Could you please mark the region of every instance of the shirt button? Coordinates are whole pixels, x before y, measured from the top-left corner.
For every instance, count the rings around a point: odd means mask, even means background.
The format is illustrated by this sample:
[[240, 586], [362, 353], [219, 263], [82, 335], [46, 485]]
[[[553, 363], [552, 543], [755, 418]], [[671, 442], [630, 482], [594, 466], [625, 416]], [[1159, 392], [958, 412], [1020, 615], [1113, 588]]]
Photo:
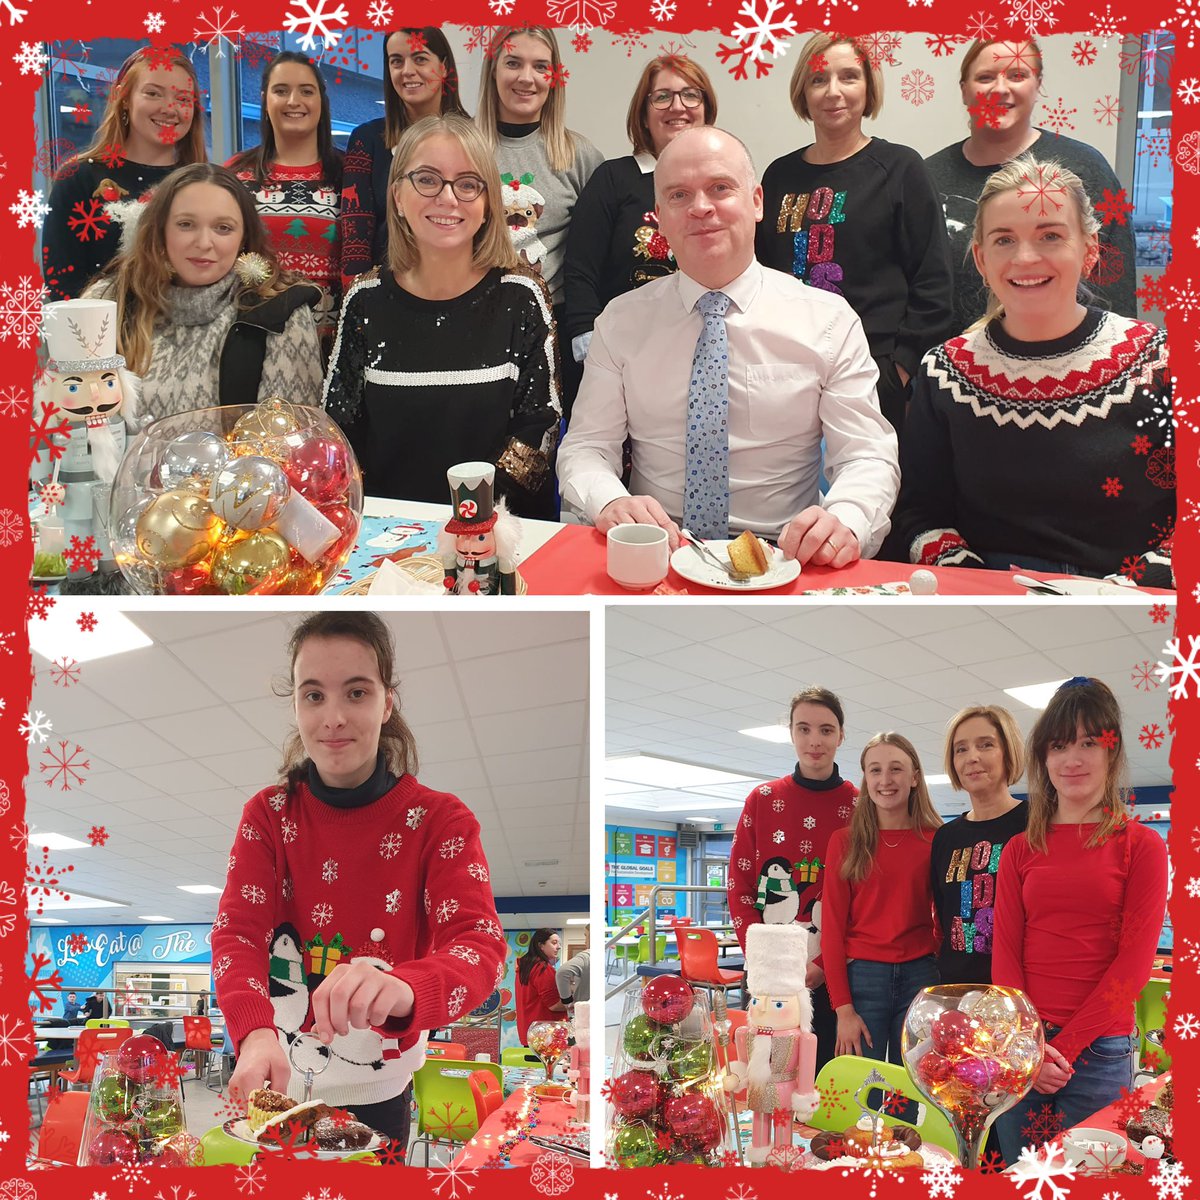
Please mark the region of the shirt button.
[[376, 943], [384, 941], [385, 936], [385, 931], [381, 928], [377, 927], [371, 930], [370, 937], [371, 941]]

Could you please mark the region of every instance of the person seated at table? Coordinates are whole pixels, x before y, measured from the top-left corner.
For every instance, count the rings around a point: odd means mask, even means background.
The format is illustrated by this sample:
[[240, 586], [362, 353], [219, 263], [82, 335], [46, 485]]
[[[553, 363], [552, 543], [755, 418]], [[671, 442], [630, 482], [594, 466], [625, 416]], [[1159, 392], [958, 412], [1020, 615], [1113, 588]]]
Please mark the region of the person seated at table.
[[797, 764], [790, 775], [754, 787], [745, 802], [730, 852], [727, 880], [728, 903], [734, 931], [744, 952], [747, 929], [753, 924], [799, 922], [810, 928], [809, 961], [806, 976], [812, 999], [812, 1031], [817, 1037], [817, 1070], [835, 1056], [837, 1025], [820, 961], [820, 905], [829, 840], [834, 831], [848, 824], [859, 793], [855, 783], [842, 779], [835, 757], [845, 738], [843, 705], [839, 697], [825, 687], [809, 686], [792, 695], [788, 722]]
[[1153, 325], [1084, 305], [1080, 284], [1098, 256], [1097, 220], [1078, 176], [1053, 161], [1020, 157], [993, 172], [980, 195], [973, 238], [974, 262], [990, 293], [988, 313], [973, 328], [926, 354], [918, 373], [901, 460], [902, 485], [885, 556], [927, 565], [1028, 569], [1098, 576], [1120, 573], [1136, 583], [1172, 588], [1171, 544], [1176, 508], [1171, 385], [1165, 334]]
[[249, 193], [233, 172], [216, 164], [200, 163], [177, 169], [159, 185], [141, 216], [132, 250], [116, 259], [87, 294], [117, 301], [117, 346], [129, 369], [143, 379], [139, 410], [152, 419], [218, 404], [251, 403], [277, 394], [294, 403], [317, 404], [323, 373], [313, 308], [320, 300], [321, 290], [281, 269]]
[[296, 726], [285, 743], [278, 781], [250, 799], [243, 810], [212, 935], [213, 974], [218, 1000], [238, 1062], [228, 1088], [238, 1102], [265, 1085], [301, 1099], [307, 1070], [319, 1072], [316, 1094], [404, 1148], [408, 1143], [412, 1073], [424, 1060], [425, 1032], [464, 1017], [491, 993], [507, 952], [493, 897], [477, 819], [456, 796], [431, 790], [417, 780], [417, 745], [397, 698], [396, 646], [389, 627], [373, 612], [328, 609], [307, 615], [290, 634], [288, 681]]
[[931, 854], [931, 884], [942, 937], [938, 960], [941, 983], [989, 983], [991, 979], [996, 877], [1000, 851], [1016, 834], [1025, 831], [1028, 817], [1028, 803], [1014, 798], [1009, 790], [1024, 773], [1024, 747], [1021, 731], [1011, 713], [998, 705], [975, 705], [963, 709], [952, 718], [945, 737], [944, 766], [953, 789], [967, 792], [970, 810], [935, 830]]
[[69, 1023], [74, 1022], [79, 1015], [83, 1007], [78, 1001], [76, 992], [72, 991], [67, 994], [64, 1000], [63, 1007], [63, 1018]]
[[544, 926], [533, 933], [526, 953], [517, 960], [517, 1030], [521, 1045], [527, 1046], [528, 1029], [532, 1023], [540, 1021], [557, 1021], [566, 1019], [566, 1006], [559, 997], [555, 966], [561, 946], [561, 939], [558, 933]]
[[[559, 474], [564, 499], [603, 531], [620, 523], [656, 524], [667, 530], [672, 547], [679, 545], [679, 522], [700, 537], [724, 538], [743, 528], [777, 540], [786, 557], [838, 568], [875, 553], [886, 532], [899, 481], [895, 432], [880, 413], [875, 388], [878, 374], [859, 320], [844, 299], [759, 265], [754, 257], [755, 226], [762, 215], [762, 192], [746, 147], [732, 135], [713, 126], [685, 130], [663, 148], [654, 171], [659, 228], [673, 249], [680, 271], [614, 299], [597, 320], [572, 421], [560, 454]], [[622, 447], [628, 436], [633, 461], [629, 490], [621, 483]], [[821, 496], [822, 442], [829, 490]]]
[[423, 118], [408, 128], [398, 143], [389, 178], [388, 264], [360, 275], [346, 294], [325, 389], [325, 407], [346, 433], [363, 467], [365, 491], [372, 496], [446, 503], [448, 467], [482, 460], [496, 464], [495, 490], [517, 515], [554, 519], [557, 510], [552, 467], [561, 413], [554, 353], [554, 325], [544, 284], [519, 268], [506, 223], [500, 178], [490, 148], [469, 120], [453, 115]]
[[112, 1013], [111, 1005], [108, 1000], [98, 989], [84, 1003], [78, 1015], [85, 1021], [109, 1018]]
[[906, 737], [889, 731], [875, 735], [866, 744], [860, 759], [867, 802], [859, 801], [848, 825], [830, 836], [822, 902], [822, 956], [830, 999], [837, 1017], [837, 1055], [850, 1054], [902, 1064], [901, 1036], [907, 1009], [920, 990], [938, 984], [936, 929], [929, 873], [932, 835], [942, 822], [932, 804], [916, 749]]
[[998, 877], [992, 981], [1024, 991], [1041, 1016], [1046, 1036], [1045, 1058], [1032, 1092], [995, 1122], [1001, 1150], [1008, 1164], [1016, 1163], [1031, 1120], [1044, 1128], [1066, 1128], [1081, 1123], [1132, 1087], [1135, 1062], [1134, 1001], [1149, 979], [1167, 905], [1168, 861], [1165, 843], [1156, 832], [1129, 818], [1122, 789], [1127, 767], [1120, 707], [1109, 686], [1096, 678], [1074, 677], [1059, 687], [1036, 722], [1028, 739], [1029, 824], [1003, 850]]

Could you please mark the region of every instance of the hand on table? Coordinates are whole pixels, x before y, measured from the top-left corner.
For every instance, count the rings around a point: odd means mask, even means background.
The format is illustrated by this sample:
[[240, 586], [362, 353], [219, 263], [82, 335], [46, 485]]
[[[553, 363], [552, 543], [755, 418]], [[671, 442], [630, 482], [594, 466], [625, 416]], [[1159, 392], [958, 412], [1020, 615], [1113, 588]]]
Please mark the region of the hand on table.
[[818, 504], [800, 511], [783, 529], [778, 543], [786, 559], [797, 559], [803, 565], [810, 562], [814, 565], [841, 568], [859, 560], [861, 552], [857, 536], [835, 516]]
[[861, 1042], [865, 1041], [867, 1046], [873, 1049], [873, 1041], [865, 1024], [851, 1005], [839, 1007], [837, 1014], [837, 1033], [835, 1055], [850, 1054], [862, 1057]]
[[243, 1038], [239, 1047], [235, 1068], [228, 1084], [229, 1095], [236, 1103], [245, 1104], [251, 1092], [265, 1086], [286, 1095], [291, 1073], [291, 1065], [274, 1029], [261, 1028], [252, 1031]]
[[680, 535], [679, 528], [666, 513], [657, 500], [649, 496], [628, 496], [617, 498], [605, 506], [597, 516], [595, 527], [600, 533], [605, 533], [614, 526], [622, 524], [639, 524], [656, 525], [668, 531], [669, 546], [672, 552], [680, 546]]
[[1053, 1094], [1060, 1090], [1069, 1080], [1073, 1072], [1071, 1065], [1059, 1051], [1047, 1043], [1042, 1067], [1034, 1083], [1034, 1090], [1042, 1094]]
[[381, 1026], [391, 1017], [406, 1017], [413, 1009], [414, 997], [411, 986], [363, 959], [347, 964], [338, 964], [312, 994], [313, 1034], [327, 1045], [335, 1035], [346, 1035], [351, 1028], [360, 1029]]

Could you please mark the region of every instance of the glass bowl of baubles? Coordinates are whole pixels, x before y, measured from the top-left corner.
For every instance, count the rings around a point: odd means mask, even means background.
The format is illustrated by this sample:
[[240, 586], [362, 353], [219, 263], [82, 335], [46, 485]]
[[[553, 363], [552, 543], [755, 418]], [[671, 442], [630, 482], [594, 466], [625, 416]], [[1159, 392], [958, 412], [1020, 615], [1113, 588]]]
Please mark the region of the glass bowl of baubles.
[[363, 509], [362, 471], [341, 430], [322, 410], [273, 397], [254, 405], [235, 405], [195, 410], [159, 419], [147, 425], [128, 447], [112, 487], [109, 533], [117, 563], [135, 593], [161, 595], [311, 595], [321, 592], [343, 567], [357, 540]]

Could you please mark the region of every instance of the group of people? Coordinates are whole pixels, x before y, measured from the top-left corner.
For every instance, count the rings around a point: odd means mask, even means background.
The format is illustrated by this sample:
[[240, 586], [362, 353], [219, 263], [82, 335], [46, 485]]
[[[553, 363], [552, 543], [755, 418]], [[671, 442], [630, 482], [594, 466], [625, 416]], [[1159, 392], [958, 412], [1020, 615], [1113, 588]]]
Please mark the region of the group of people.
[[384, 115], [354, 130], [344, 155], [332, 147], [330, 99], [318, 68], [303, 55], [283, 51], [263, 71], [261, 142], [221, 167], [206, 162], [195, 72], [186, 56], [139, 50], [119, 71], [94, 143], [59, 170], [43, 232], [49, 289], [55, 296], [99, 295], [118, 303], [118, 351], [143, 382], [142, 413], [150, 416], [275, 394], [324, 406], [349, 433], [371, 495], [443, 502], [446, 466], [473, 459], [497, 464], [497, 490], [516, 514], [555, 519], [560, 502], [604, 530], [616, 523], [647, 522], [715, 537], [750, 528], [802, 562], [839, 566], [873, 554], [932, 565], [1048, 568], [1170, 586], [1174, 495], [1170, 378], [1163, 332], [1135, 318], [1133, 237], [1128, 224], [1099, 224], [1091, 200], [1120, 185], [1096, 149], [1032, 125], [1043, 65], [1037, 42], [976, 42], [965, 52], [960, 76], [970, 135], [928, 159], [864, 131], [883, 106], [883, 82], [859, 39], [820, 33], [799, 50], [789, 95], [813, 140], [758, 174], [743, 142], [716, 127], [717, 97], [704, 68], [686, 57], [659, 56], [644, 67], [627, 112], [633, 154], [609, 160], [565, 122], [566, 91], [555, 32], [538, 26], [496, 30], [488, 49], [475, 118], [464, 112], [452, 49], [436, 26], [393, 31], [385, 39]]
[[[930, 799], [923, 767], [910, 740], [897, 732], [876, 733], [863, 748], [861, 788], [841, 777], [835, 760], [846, 722], [840, 699], [826, 688], [810, 687], [793, 696], [789, 725], [798, 762], [792, 774], [756, 788], [746, 802], [732, 845], [727, 893], [733, 925], [744, 947], [747, 927], [758, 922], [801, 922], [811, 929], [809, 973], [818, 1068], [838, 1054], [853, 1054], [900, 1063], [904, 1014], [919, 991], [940, 982], [1007, 985], [1026, 992], [1044, 1023], [1046, 1056], [1031, 1093], [996, 1123], [1000, 1150], [1010, 1164], [1017, 1160], [1034, 1109], [1049, 1108], [1040, 1129], [1075, 1125], [1131, 1089], [1137, 1058], [1133, 1002], [1149, 977], [1166, 910], [1168, 868], [1166, 846], [1157, 833], [1128, 818], [1122, 790], [1126, 766], [1120, 708], [1109, 686], [1094, 677], [1075, 677], [1059, 686], [1025, 740], [1011, 713], [995, 705], [968, 706], [953, 717], [947, 728], [943, 766], [953, 787], [966, 793], [971, 806], [962, 816], [943, 824]], [[1024, 774], [1028, 798], [1018, 800], [1011, 790]], [[802, 859], [805, 869], [798, 885], [792, 872]]]

